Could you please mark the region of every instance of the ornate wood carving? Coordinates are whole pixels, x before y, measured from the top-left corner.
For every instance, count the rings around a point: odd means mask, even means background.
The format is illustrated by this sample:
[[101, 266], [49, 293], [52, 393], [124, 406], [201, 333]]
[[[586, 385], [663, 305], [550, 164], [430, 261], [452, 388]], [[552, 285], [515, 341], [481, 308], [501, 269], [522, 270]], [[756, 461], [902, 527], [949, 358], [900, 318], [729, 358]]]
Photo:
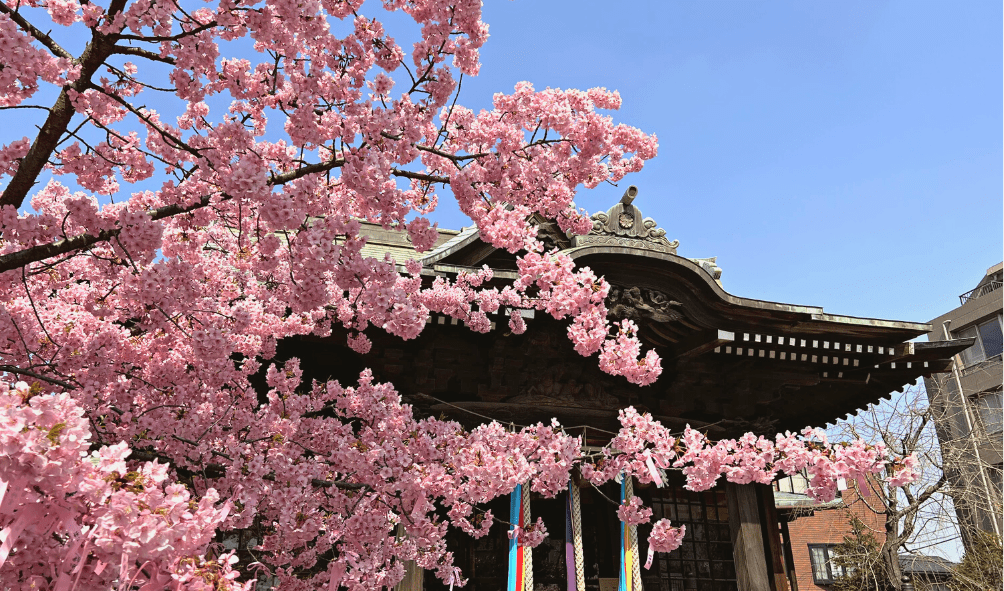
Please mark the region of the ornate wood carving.
[[608, 313], [615, 319], [646, 320], [662, 323], [674, 322], [683, 319], [682, 306], [680, 302], [672, 300], [663, 292], [652, 289], [644, 289], [637, 287], [625, 287], [612, 285], [607, 300]]

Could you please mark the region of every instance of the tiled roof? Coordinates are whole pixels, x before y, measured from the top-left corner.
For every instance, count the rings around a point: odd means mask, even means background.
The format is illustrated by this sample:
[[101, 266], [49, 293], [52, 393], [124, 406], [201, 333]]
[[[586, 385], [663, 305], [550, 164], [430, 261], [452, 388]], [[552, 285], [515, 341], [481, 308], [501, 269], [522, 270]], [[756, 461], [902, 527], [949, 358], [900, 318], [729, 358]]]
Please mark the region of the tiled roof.
[[806, 494], [774, 490], [774, 499], [775, 507], [779, 509], [786, 508], [828, 509], [842, 507], [844, 503], [839, 497], [829, 502], [819, 502]]
[[[385, 229], [377, 224], [363, 222], [360, 234], [367, 237], [367, 243], [363, 248], [361, 252], [363, 256], [376, 258], [382, 260], [385, 254], [389, 254], [400, 264], [412, 259], [426, 257], [430, 253], [417, 253], [408, 237], [407, 233], [395, 230]], [[431, 252], [435, 251], [458, 236], [459, 232], [452, 230], [438, 229], [439, 236]]]
[[911, 574], [951, 574], [957, 564], [941, 557], [905, 554], [899, 556], [901, 566], [904, 573]]

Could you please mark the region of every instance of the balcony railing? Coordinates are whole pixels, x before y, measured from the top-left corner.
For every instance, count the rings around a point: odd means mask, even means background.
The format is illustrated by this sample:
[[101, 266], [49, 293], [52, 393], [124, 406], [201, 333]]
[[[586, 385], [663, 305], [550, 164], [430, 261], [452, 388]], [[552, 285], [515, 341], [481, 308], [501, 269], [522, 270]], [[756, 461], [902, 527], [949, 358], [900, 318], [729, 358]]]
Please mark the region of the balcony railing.
[[997, 290], [1002, 287], [1002, 281], [991, 281], [959, 296], [962, 304], [964, 304], [970, 300], [978, 298]]
[[964, 367], [960, 371], [960, 376], [965, 377], [969, 375], [984, 371], [993, 371], [993, 373], [999, 376], [1000, 374], [1000, 367], [1002, 364], [1002, 355], [999, 354], [987, 359], [976, 362]]

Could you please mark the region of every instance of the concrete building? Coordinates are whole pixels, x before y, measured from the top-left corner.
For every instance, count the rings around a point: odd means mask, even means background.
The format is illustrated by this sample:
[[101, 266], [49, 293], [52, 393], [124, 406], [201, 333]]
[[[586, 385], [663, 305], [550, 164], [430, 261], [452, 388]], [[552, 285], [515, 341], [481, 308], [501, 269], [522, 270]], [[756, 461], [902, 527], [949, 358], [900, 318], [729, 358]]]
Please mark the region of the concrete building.
[[928, 340], [932, 342], [965, 339], [974, 339], [973, 345], [957, 354], [951, 372], [934, 374], [925, 378], [925, 384], [935, 415], [935, 420], [953, 498], [961, 525], [964, 543], [968, 546], [975, 529], [1000, 534], [1002, 526], [1002, 439], [1002, 302], [1002, 263], [990, 268], [975, 287], [960, 296], [960, 306], [932, 320]]

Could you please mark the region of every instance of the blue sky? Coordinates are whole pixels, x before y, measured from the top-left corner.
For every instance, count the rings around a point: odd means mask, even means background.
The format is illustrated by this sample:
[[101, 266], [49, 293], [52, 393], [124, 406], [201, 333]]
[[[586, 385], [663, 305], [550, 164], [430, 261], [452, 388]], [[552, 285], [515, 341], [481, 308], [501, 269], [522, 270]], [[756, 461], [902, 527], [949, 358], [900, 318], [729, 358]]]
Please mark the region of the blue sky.
[[[472, 108], [488, 107], [493, 92], [510, 92], [517, 81], [529, 80], [537, 87], [586, 88], [601, 86], [620, 91], [625, 105], [613, 117], [659, 135], [659, 157], [625, 181], [640, 187], [637, 205], [681, 242], [680, 255], [695, 257], [718, 256], [726, 290], [745, 297], [821, 306], [832, 313], [924, 322], [958, 305], [957, 295], [975, 286], [988, 267], [1002, 260], [1002, 10], [1000, 2], [679, 2], [487, 1], [484, 14], [492, 35], [482, 53], [482, 75], [465, 81], [460, 102]], [[617, 189], [607, 186], [580, 193], [577, 203], [591, 211], [606, 209], [620, 196]], [[438, 216], [445, 227], [464, 225], [461, 216], [443, 210]]]

